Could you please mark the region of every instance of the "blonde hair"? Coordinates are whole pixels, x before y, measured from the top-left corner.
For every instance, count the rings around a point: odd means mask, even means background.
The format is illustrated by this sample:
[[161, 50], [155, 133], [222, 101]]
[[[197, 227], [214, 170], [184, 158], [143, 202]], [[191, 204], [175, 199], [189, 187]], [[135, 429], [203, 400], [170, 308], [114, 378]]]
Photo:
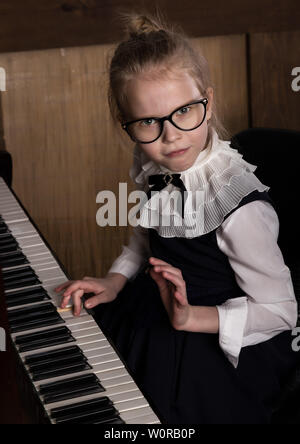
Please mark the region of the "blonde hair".
[[[178, 26], [167, 25], [159, 12], [154, 16], [122, 12], [119, 17], [123, 24], [125, 35], [124, 39], [117, 47], [110, 62], [109, 75], [108, 99], [111, 113], [114, 122], [124, 122], [126, 118], [126, 82], [140, 74], [155, 76], [164, 74], [177, 69], [185, 70], [195, 81], [201, 94], [205, 95], [206, 89], [212, 85], [208, 64], [203, 55], [193, 49], [188, 39]], [[212, 128], [214, 128], [220, 138], [227, 139], [228, 133], [219, 119], [217, 115], [214, 99], [212, 110], [212, 116], [208, 123], [208, 143], [212, 137]]]

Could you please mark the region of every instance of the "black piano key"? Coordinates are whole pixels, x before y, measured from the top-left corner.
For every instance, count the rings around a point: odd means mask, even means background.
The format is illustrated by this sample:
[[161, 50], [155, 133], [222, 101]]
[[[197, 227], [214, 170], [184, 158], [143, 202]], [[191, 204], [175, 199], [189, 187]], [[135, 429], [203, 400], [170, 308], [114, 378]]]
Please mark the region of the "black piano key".
[[0, 222], [0, 235], [10, 234], [11, 232], [5, 222]]
[[101, 397], [79, 402], [72, 404], [55, 408], [50, 410], [50, 414], [53, 419], [60, 419], [68, 417], [73, 417], [77, 414], [83, 414], [86, 412], [97, 411], [112, 405], [112, 401], [106, 396], [101, 396]]
[[25, 264], [29, 262], [25, 255], [20, 251], [2, 255], [1, 253], [0, 256], [0, 266], [3, 268], [9, 267], [13, 267]]
[[13, 281], [6, 283], [4, 281], [4, 290], [9, 290], [23, 287], [27, 287], [40, 284], [43, 283], [36, 277], [24, 277], [17, 281]]
[[104, 397], [89, 400], [53, 409], [49, 412], [51, 417], [58, 424], [68, 423], [97, 424], [124, 424], [124, 421], [118, 416], [119, 412], [114, 408], [111, 400], [107, 397], [103, 396]]
[[30, 366], [33, 368], [42, 364], [43, 365], [49, 363], [50, 365], [53, 361], [56, 362], [61, 360], [66, 357], [71, 356], [83, 355], [82, 351], [76, 344], [71, 346], [59, 349], [33, 354], [25, 358], [25, 364]]
[[29, 319], [33, 317], [49, 313], [57, 312], [55, 306], [50, 302], [46, 303], [45, 303], [32, 306], [19, 308], [8, 311], [8, 318], [10, 322], [12, 322], [19, 319], [24, 320]]
[[1, 236], [0, 241], [0, 248], [2, 244], [3, 245], [4, 245], [10, 242], [16, 242], [15, 238], [14, 237], [11, 233], [10, 233], [5, 234], [7, 235]]
[[23, 267], [16, 270], [6, 270], [2, 272], [3, 278], [4, 279], [8, 280], [13, 279], [15, 279], [19, 277], [24, 277], [29, 275], [30, 276], [35, 275], [34, 270], [29, 266], [25, 266], [27, 267]]
[[[0, 252], [3, 246], [4, 247], [10, 244], [14, 244], [18, 246], [18, 243], [15, 238], [11, 233], [12, 232], [7, 232], [9, 233], [2, 233], [2, 235], [0, 238]], [[5, 228], [4, 226], [3, 228]]]
[[27, 266], [28, 267], [24, 267], [12, 270], [2, 270], [2, 273], [4, 289], [5, 290], [41, 284], [41, 283], [35, 273], [31, 267]]
[[60, 324], [65, 322], [60, 316], [56, 316], [55, 314], [46, 315], [48, 316], [44, 315], [41, 319], [32, 320], [24, 322], [18, 321], [19, 322], [14, 322], [14, 324], [10, 326], [11, 333], [16, 333], [28, 330], [35, 329], [52, 325]]
[[19, 247], [18, 243], [14, 242], [8, 242], [8, 243], [1, 245], [0, 246], [0, 253], [5, 253], [17, 251]]
[[31, 288], [27, 288], [20, 290], [14, 291], [6, 294], [6, 304], [9, 308], [15, 306], [28, 304], [45, 301], [51, 299], [44, 288], [40, 286], [40, 287]]
[[70, 374], [92, 369], [92, 367], [88, 364], [87, 359], [82, 357], [77, 357], [71, 358], [60, 363], [60, 365], [56, 364], [57, 365], [49, 365], [48, 368], [41, 368], [38, 370], [32, 371], [32, 379], [35, 381], [40, 381], [44, 379], [48, 379], [60, 376], [70, 375]]
[[49, 347], [67, 343], [75, 342], [75, 338], [72, 336], [71, 332], [67, 327], [63, 326], [64, 327], [60, 327], [42, 331], [18, 336], [15, 340], [15, 342], [18, 347], [20, 353], [34, 350]]
[[61, 349], [48, 352], [39, 353], [28, 357], [25, 359], [25, 363], [28, 367], [34, 381], [36, 381], [53, 377], [65, 375], [85, 370], [90, 370], [92, 367], [88, 364], [87, 359], [80, 348], [76, 346], [72, 346]]
[[24, 331], [30, 329], [48, 326], [65, 322], [60, 316], [55, 307], [52, 303], [43, 303], [45, 304], [34, 305], [36, 306], [10, 310], [8, 313], [8, 317], [10, 325], [11, 332], [14, 333]]
[[54, 419], [56, 423], [70, 423], [93, 424], [94, 421], [101, 422], [113, 421], [118, 419], [119, 412], [115, 408], [111, 400], [107, 397], [102, 397], [74, 404], [67, 406], [57, 408], [50, 411], [50, 415], [52, 419]]
[[105, 391], [105, 390], [98, 379], [96, 375], [92, 374], [87, 374], [63, 380], [61, 381], [40, 385], [40, 393], [43, 397], [44, 403], [47, 404], [58, 401], [66, 400], [72, 398]]
[[87, 363], [89, 362], [80, 362], [78, 363], [74, 363], [64, 367], [50, 370], [45, 372], [34, 373], [33, 378], [34, 381], [41, 381], [45, 379], [48, 379], [60, 376], [65, 376], [70, 375], [74, 373], [77, 373], [88, 370], [91, 370], [92, 367]]

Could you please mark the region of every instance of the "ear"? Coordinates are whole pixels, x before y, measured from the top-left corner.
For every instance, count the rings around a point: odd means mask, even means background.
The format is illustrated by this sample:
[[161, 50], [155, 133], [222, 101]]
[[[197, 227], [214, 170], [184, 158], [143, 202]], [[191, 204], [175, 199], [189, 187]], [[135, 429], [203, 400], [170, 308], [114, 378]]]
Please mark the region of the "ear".
[[206, 95], [208, 99], [207, 110], [207, 114], [206, 118], [207, 120], [211, 119], [212, 113], [213, 104], [213, 100], [214, 92], [212, 87], [208, 87], [206, 90]]

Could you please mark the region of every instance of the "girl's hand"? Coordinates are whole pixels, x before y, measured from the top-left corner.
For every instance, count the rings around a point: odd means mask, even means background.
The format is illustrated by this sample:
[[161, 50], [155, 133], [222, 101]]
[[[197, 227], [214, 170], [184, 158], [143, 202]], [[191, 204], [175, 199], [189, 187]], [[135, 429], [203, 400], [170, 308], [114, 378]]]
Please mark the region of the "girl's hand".
[[191, 311], [191, 307], [188, 302], [187, 298], [185, 281], [183, 279], [181, 270], [172, 266], [166, 262], [156, 258], [152, 257], [148, 260], [153, 266], [149, 272], [151, 276], [157, 284], [159, 289], [161, 298], [169, 317], [172, 326], [177, 330], [184, 330], [189, 318]]
[[61, 308], [65, 308], [72, 297], [73, 301], [73, 311], [75, 316], [80, 314], [82, 304], [81, 299], [85, 293], [92, 293], [96, 294], [85, 302], [85, 308], [92, 308], [101, 303], [107, 303], [116, 299], [118, 292], [115, 287], [112, 279], [107, 277], [98, 279], [90, 277], [84, 277], [82, 280], [68, 281], [61, 285], [55, 288], [56, 292], [64, 291], [61, 303]]

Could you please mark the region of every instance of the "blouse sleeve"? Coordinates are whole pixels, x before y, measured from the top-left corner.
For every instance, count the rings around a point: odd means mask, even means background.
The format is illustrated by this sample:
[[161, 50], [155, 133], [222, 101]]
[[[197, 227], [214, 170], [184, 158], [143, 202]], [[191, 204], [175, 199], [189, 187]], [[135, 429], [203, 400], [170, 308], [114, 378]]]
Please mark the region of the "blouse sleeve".
[[217, 231], [217, 240], [219, 248], [226, 254], [233, 270], [238, 284], [246, 296], [227, 300], [224, 304], [217, 306], [219, 317], [219, 343], [230, 362], [237, 368], [241, 347], [252, 345], [268, 340], [283, 331], [295, 328], [297, 320], [297, 303], [295, 297], [289, 268], [285, 264], [281, 251], [277, 243], [279, 228], [278, 216], [270, 203], [263, 201], [255, 201], [241, 207], [225, 220]]
[[121, 255], [114, 261], [111, 267], [108, 272], [113, 272], [122, 274], [130, 280], [133, 280], [140, 270], [145, 264], [150, 254], [148, 230], [140, 226], [138, 226], [133, 229], [133, 233], [130, 238], [128, 246], [123, 246]]

